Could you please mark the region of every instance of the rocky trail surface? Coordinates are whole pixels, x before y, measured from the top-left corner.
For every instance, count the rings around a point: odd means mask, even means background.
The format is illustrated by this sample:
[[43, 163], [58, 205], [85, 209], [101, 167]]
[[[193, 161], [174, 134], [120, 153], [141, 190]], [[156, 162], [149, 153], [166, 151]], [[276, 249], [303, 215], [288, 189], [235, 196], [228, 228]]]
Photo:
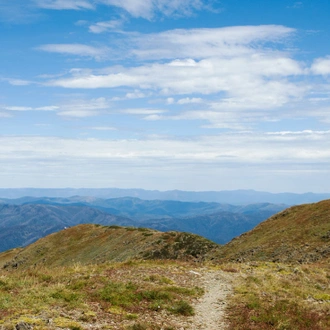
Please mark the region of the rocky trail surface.
[[202, 281], [205, 293], [200, 299], [195, 307], [195, 315], [193, 318], [191, 328], [193, 330], [197, 329], [218, 330], [226, 329], [225, 310], [227, 303], [227, 296], [232, 292], [231, 281], [231, 275], [222, 271], [214, 271], [210, 272], [206, 272], [200, 276]]

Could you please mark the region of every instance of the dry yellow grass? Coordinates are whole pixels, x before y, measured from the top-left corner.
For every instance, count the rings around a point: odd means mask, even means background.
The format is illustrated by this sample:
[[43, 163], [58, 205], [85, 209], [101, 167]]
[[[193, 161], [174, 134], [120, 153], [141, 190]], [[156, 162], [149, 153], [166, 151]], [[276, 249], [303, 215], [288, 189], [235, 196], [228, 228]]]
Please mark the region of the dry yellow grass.
[[330, 261], [330, 200], [326, 200], [318, 203], [295, 206], [277, 214], [260, 224], [252, 230], [235, 239], [221, 249], [221, 252], [218, 257], [223, 260], [232, 261], [238, 260], [242, 262], [249, 261], [267, 261], [291, 263], [308, 263], [323, 262], [325, 263]]
[[0, 272], [0, 329], [12, 329], [18, 322], [25, 322], [32, 325], [35, 330], [63, 328], [70, 329], [89, 329], [91, 324], [94, 328], [112, 329], [127, 329], [140, 327], [156, 329], [172, 329], [184, 319], [194, 313], [192, 302], [204, 292], [197, 286], [196, 277], [188, 271], [196, 268], [196, 265], [182, 262], [166, 261], [131, 261], [124, 263], [109, 263], [94, 265], [85, 265], [77, 264], [67, 267], [59, 267], [51, 268], [42, 266], [34, 269], [18, 270], [9, 272], [4, 270]]
[[257, 262], [229, 265], [223, 265], [223, 269], [229, 271], [233, 271], [239, 274], [234, 285], [234, 294], [230, 299], [228, 311], [228, 318], [231, 330], [255, 330], [271, 329], [288, 330], [319, 330], [330, 329], [330, 266], [326, 264], [295, 265]]

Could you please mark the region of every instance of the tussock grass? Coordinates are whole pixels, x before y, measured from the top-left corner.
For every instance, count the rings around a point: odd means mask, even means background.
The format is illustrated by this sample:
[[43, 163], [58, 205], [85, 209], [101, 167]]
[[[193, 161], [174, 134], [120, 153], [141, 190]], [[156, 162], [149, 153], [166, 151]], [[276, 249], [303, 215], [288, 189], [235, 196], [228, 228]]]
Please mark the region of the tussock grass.
[[[269, 329], [292, 330], [313, 330], [330, 329], [330, 280], [329, 282], [330, 269], [330, 265], [318, 264], [298, 266], [280, 264], [255, 262], [248, 264], [234, 265], [235, 269], [240, 268], [240, 274], [239, 279], [235, 286], [228, 310], [228, 316], [230, 324], [230, 329], [240, 330], [243, 329], [254, 329], [258, 330]], [[228, 265], [223, 268], [229, 270], [233, 267]]]
[[153, 315], [162, 315], [163, 320], [162, 327], [171, 329], [171, 315], [183, 317], [193, 315], [192, 301], [203, 294], [203, 290], [197, 287], [193, 281], [189, 282], [189, 269], [194, 265], [176, 261], [131, 261], [122, 263], [107, 263], [96, 265], [83, 265], [76, 263], [71, 266], [50, 268], [43, 266], [22, 270], [9, 271], [5, 270], [0, 271], [0, 329], [12, 329], [18, 322], [25, 322], [32, 325], [36, 329], [86, 329], [90, 323], [99, 328], [105, 328], [110, 321], [122, 329], [129, 327], [138, 329], [145, 323], [148, 330], [152, 323]]

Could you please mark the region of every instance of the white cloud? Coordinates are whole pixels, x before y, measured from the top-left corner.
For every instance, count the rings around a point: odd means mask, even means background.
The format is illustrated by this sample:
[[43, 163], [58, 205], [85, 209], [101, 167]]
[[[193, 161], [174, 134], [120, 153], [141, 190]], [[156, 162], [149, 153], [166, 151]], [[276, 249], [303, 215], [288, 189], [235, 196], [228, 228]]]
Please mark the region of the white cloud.
[[252, 114], [245, 112], [239, 113], [231, 111], [222, 111], [201, 110], [185, 111], [181, 113], [172, 115], [152, 114], [143, 119], [152, 121], [167, 120], [197, 120], [207, 122], [210, 124], [202, 124], [202, 127], [207, 128], [228, 128], [236, 130], [243, 130], [251, 127], [253, 121], [251, 117], [253, 116], [253, 119], [256, 119], [256, 114], [250, 115]]
[[[155, 34], [140, 34], [133, 38], [134, 46], [132, 53], [136, 56], [145, 59], [171, 59], [180, 58], [187, 59], [192, 58], [197, 59], [211, 57], [235, 57], [257, 53], [261, 53], [274, 52], [262, 45], [268, 42], [281, 43], [291, 36], [296, 32], [294, 29], [279, 25], [262, 25], [260, 26], [239, 26], [219, 28], [181, 29], [171, 30]], [[194, 65], [193, 60], [188, 60], [184, 65]], [[172, 64], [181, 65], [183, 62], [173, 62]]]
[[59, 108], [56, 106], [52, 106], [36, 107], [18, 106], [3, 106], [2, 108], [7, 111], [19, 111], [17, 112], [26, 111], [55, 111]]
[[55, 111], [59, 109], [59, 107], [57, 106], [42, 106], [44, 107], [39, 107], [35, 108], [35, 110], [40, 111]]
[[271, 135], [286, 136], [293, 135], [291, 136], [300, 135], [305, 135], [316, 136], [329, 135], [330, 133], [330, 131], [318, 131], [308, 130], [304, 130], [302, 131], [287, 131], [269, 132], [268, 132], [264, 134]]
[[[184, 30], [175, 30], [149, 35], [141, 35], [135, 38], [136, 43], [130, 53], [147, 60], [158, 59], [169, 59], [169, 63], [153, 63], [148, 65], [126, 68], [107, 68], [104, 72], [84, 74], [70, 78], [54, 80], [51, 84], [68, 88], [113, 88], [123, 86], [141, 89], [157, 89], [163, 92], [182, 94], [199, 92], [205, 94], [229, 90], [233, 85], [251, 83], [254, 79], [284, 77], [305, 74], [306, 70], [302, 64], [290, 58], [288, 54], [270, 50], [269, 45], [262, 47], [263, 43], [278, 42], [293, 34], [294, 30], [286, 27], [270, 25], [272, 26], [256, 26]], [[54, 45], [46, 46], [46, 50], [79, 54], [85, 50], [74, 47], [67, 49], [64, 44], [58, 48]], [[101, 50], [87, 48], [85, 54], [93, 56], [98, 55]]]
[[38, 7], [46, 9], [61, 10], [73, 10], [90, 9], [94, 9], [94, 7], [92, 3], [92, 1], [88, 0], [33, 0]]
[[133, 108], [135, 109], [127, 109], [120, 111], [123, 113], [137, 115], [148, 115], [161, 114], [166, 112], [165, 110], [153, 109], [137, 108]]
[[148, 95], [138, 90], [136, 90], [133, 92], [127, 93], [126, 96], [127, 99], [131, 99], [144, 98], [148, 96]]
[[177, 103], [182, 105], [183, 104], [192, 104], [201, 103], [203, 100], [200, 98], [190, 98], [186, 97], [188, 98], [184, 98], [177, 101]]
[[87, 117], [96, 116], [104, 112], [110, 108], [110, 104], [108, 102], [105, 98], [101, 97], [102, 98], [97, 98], [89, 100], [79, 99], [63, 104], [59, 106], [59, 110], [57, 114], [64, 117], [71, 117], [82, 118]]
[[13, 79], [10, 78], [6, 79], [11, 85], [16, 86], [24, 86], [31, 85], [33, 82], [27, 80], [17, 79]]
[[182, 16], [189, 15], [195, 10], [200, 10], [205, 7], [202, 0], [177, 0], [173, 1], [163, 0], [97, 0], [97, 2], [108, 5], [118, 7], [124, 10], [134, 17], [140, 17], [151, 20], [156, 14], [160, 13], [167, 16], [174, 15], [178, 15]]
[[49, 137], [13, 136], [0, 136], [0, 177], [5, 186], [36, 186], [39, 182], [41, 186], [56, 187], [72, 186], [77, 187], [105, 187], [114, 186], [124, 188], [140, 187], [148, 189], [176, 189], [209, 190], [237, 189], [237, 181], [242, 183], [239, 188], [251, 188], [268, 191], [273, 190], [281, 191], [290, 190], [306, 191], [306, 185], [327, 189], [328, 185], [330, 154], [330, 131], [284, 132], [279, 131], [271, 134], [244, 132], [246, 133], [225, 133], [188, 139], [172, 139], [161, 137], [141, 140], [117, 139], [69, 139]]
[[109, 126], [94, 126], [93, 127], [89, 127], [87, 128], [91, 130], [102, 131], [113, 131], [117, 130], [117, 128]]
[[123, 86], [142, 89], [159, 89], [165, 92], [168, 90], [172, 93], [182, 94], [199, 92], [205, 94], [229, 90], [231, 85], [242, 85], [252, 78], [272, 78], [302, 74], [303, 72], [298, 63], [290, 59], [286, 60], [275, 56], [265, 57], [254, 56], [250, 57], [246, 57], [227, 59], [207, 59], [196, 62], [196, 66], [172, 66], [171, 63], [159, 64], [158, 63], [130, 68], [123, 68], [119, 73], [80, 75], [76, 77], [55, 80], [49, 83], [55, 86], [59, 86], [67, 88], [113, 88]]
[[[131, 140], [68, 139], [41, 137], [0, 137], [0, 158], [25, 159], [62, 159], [63, 157], [71, 159], [93, 159], [97, 161], [101, 159], [123, 159], [141, 161], [149, 158], [151, 167], [156, 166], [160, 160], [164, 160], [183, 163], [192, 161], [203, 162], [207, 161], [216, 164], [229, 162], [243, 165], [252, 164], [283, 163], [300, 161], [307, 164], [311, 161], [327, 164], [330, 160], [330, 131], [309, 131], [261, 133], [225, 133], [184, 140], [159, 138], [155, 139]], [[272, 148], [268, 148], [271, 143]]]
[[109, 49], [105, 47], [103, 47], [99, 48], [82, 44], [47, 44], [37, 47], [38, 50], [55, 53], [63, 54], [80, 56], [85, 57], [90, 57], [94, 58], [98, 60], [104, 59], [107, 55], [109, 51]]
[[314, 61], [311, 68], [311, 72], [314, 74], [319, 75], [329, 75], [330, 73], [330, 56], [323, 58], [319, 58]]
[[[95, 70], [74, 68], [69, 76], [47, 81], [47, 85], [76, 89], [91, 89], [104, 88], [124, 91], [125, 97], [118, 96], [111, 98], [115, 100], [154, 97], [150, 102], [165, 102], [169, 105], [175, 105], [176, 112], [170, 108], [168, 113], [140, 113], [147, 120], [197, 120], [204, 122], [202, 127], [241, 129], [251, 128], [262, 121], [276, 121], [286, 115], [283, 110], [285, 106], [302, 105], [304, 98], [308, 97], [317, 87], [298, 78], [307, 75], [313, 70], [307, 68], [305, 63], [295, 60], [292, 53], [279, 50], [290, 36], [294, 35], [296, 30], [282, 26], [270, 25], [268, 26], [246, 26], [208, 29], [174, 30], [153, 34], [133, 36], [129, 33], [124, 43], [134, 42], [126, 52], [137, 57], [137, 63], [147, 59], [146, 64], [123, 66], [108, 67]], [[324, 65], [328, 59], [326, 58], [314, 63], [314, 72], [318, 63]], [[179, 107], [184, 105], [184, 111]]]
[[108, 21], [98, 22], [94, 24], [89, 26], [89, 31], [93, 33], [99, 34], [110, 30], [111, 31], [120, 28], [124, 24], [124, 20], [122, 19], [118, 19], [116, 20], [112, 20]]
[[116, 7], [126, 12], [133, 17], [141, 17], [149, 20], [153, 19], [159, 14], [167, 16], [190, 16], [195, 10], [210, 9], [210, 5], [206, 4], [204, 0], [176, 0], [172, 1], [164, 0], [32, 0], [37, 7], [45, 9], [62, 10], [70, 10], [95, 9], [97, 5], [103, 5]]
[[34, 109], [32, 107], [16, 106], [7, 106], [3, 108], [5, 109], [3, 110], [12, 111], [30, 111]]
[[[278, 118], [264, 112], [273, 109], [278, 109], [290, 103], [300, 102], [310, 91], [310, 86], [303, 83], [297, 83], [297, 77], [308, 74], [305, 64], [292, 59], [289, 53], [271, 50], [269, 42], [279, 42], [295, 32], [292, 28], [273, 26], [237, 27], [214, 29], [177, 30], [146, 36], [147, 41], [143, 41], [141, 34], [137, 39], [142, 41], [138, 51], [134, 46], [131, 53], [148, 60], [148, 64], [127, 67], [119, 66], [100, 69], [93, 71], [84, 69], [73, 71], [71, 77], [49, 80], [48, 85], [69, 88], [93, 89], [102, 88], [127, 88], [126, 98], [144, 97], [149, 95], [166, 97], [168, 105], [175, 104], [189, 106], [200, 104], [201, 110], [188, 111], [174, 114], [152, 113], [145, 114], [144, 120], [179, 120], [190, 119], [207, 121], [203, 127], [212, 127], [240, 129], [251, 126], [254, 119], [269, 121]], [[176, 101], [174, 95], [185, 95]], [[242, 116], [242, 111], [253, 112]], [[194, 95], [206, 95], [202, 99]], [[207, 95], [212, 95], [212, 100]]]
[[[308, 92], [308, 87], [291, 82], [289, 77], [304, 73], [304, 71], [296, 61], [275, 56], [256, 56], [227, 59], [207, 59], [196, 62], [194, 66], [172, 66], [171, 63], [155, 64], [132, 68], [123, 68], [119, 73], [105, 74], [91, 74], [74, 76], [71, 78], [54, 80], [48, 84], [69, 88], [110, 88], [125, 87], [156, 92], [161, 94], [169, 95], [170, 100], [172, 95], [213, 94], [223, 93], [222, 97], [218, 102], [214, 102], [213, 108], [218, 110], [225, 109], [269, 109], [282, 106], [290, 102], [299, 100]], [[189, 102], [194, 103], [201, 100], [193, 97], [184, 98], [180, 103]]]
[[88, 100], [84, 99], [76, 99], [69, 102], [63, 103], [58, 105], [44, 106], [40, 107], [20, 106], [0, 106], [0, 110], [5, 111], [2, 116], [10, 116], [5, 112], [16, 112], [39, 111], [44, 111], [49, 112], [56, 111], [57, 115], [65, 117], [86, 117], [95, 116], [100, 114], [106, 110], [110, 108], [110, 104], [104, 97], [97, 98]]

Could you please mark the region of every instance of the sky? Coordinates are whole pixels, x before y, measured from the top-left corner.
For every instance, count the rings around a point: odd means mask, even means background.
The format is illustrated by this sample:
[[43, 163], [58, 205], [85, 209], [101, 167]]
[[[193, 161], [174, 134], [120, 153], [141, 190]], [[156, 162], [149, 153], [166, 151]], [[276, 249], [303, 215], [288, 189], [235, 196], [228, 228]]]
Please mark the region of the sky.
[[115, 187], [166, 190], [178, 189], [195, 191], [249, 189], [273, 192], [330, 192], [330, 1], [326, 0], [218, 0], [0, 0], [0, 187], [89, 188]]

